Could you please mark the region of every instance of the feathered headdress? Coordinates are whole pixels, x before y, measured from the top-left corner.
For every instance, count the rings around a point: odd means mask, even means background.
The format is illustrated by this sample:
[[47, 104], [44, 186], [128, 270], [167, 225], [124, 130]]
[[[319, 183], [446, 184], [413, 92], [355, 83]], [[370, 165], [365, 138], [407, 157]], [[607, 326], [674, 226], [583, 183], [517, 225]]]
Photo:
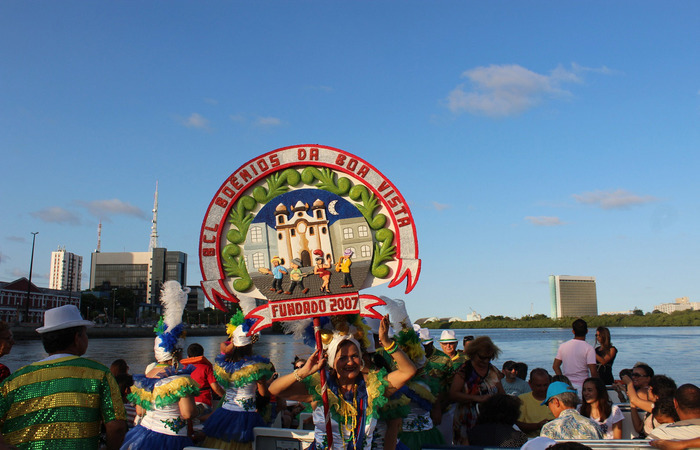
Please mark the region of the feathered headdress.
[[[370, 328], [362, 319], [360, 315], [356, 314], [350, 315], [337, 315], [320, 318], [320, 331], [322, 344], [324, 350], [328, 351], [329, 362], [332, 366], [337, 346], [344, 340], [351, 340], [358, 348], [361, 353], [371, 347], [370, 339], [372, 334]], [[315, 333], [312, 319], [306, 319], [281, 323], [286, 334], [293, 334], [296, 340], [302, 340], [307, 345], [313, 348], [316, 346]]]
[[255, 298], [243, 296], [239, 296], [239, 306], [242, 308], [232, 316], [226, 327], [226, 333], [235, 346], [240, 347], [251, 344], [253, 342], [252, 338], [247, 334], [255, 321], [254, 319], [245, 319], [246, 315], [256, 307]]
[[425, 352], [414, 326], [409, 317], [403, 300], [395, 299], [391, 299], [383, 296], [379, 297], [386, 302], [386, 308], [389, 314], [392, 326], [395, 331], [394, 340], [414, 363], [419, 368], [426, 363]]
[[172, 359], [176, 350], [183, 348], [182, 336], [184, 331], [185, 325], [182, 321], [182, 315], [187, 302], [187, 296], [190, 291], [188, 287], [182, 288], [180, 284], [176, 281], [171, 280], [164, 283], [161, 292], [160, 300], [163, 306], [163, 315], [154, 329], [156, 335], [154, 349], [156, 360], [160, 362]]

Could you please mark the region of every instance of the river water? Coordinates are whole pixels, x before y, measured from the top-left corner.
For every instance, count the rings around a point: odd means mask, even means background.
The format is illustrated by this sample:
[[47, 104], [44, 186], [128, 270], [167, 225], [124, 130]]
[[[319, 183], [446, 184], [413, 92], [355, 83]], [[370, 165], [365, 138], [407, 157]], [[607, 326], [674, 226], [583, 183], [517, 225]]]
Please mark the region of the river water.
[[[611, 328], [612, 340], [619, 352], [613, 368], [616, 375], [623, 368], [632, 367], [637, 360], [647, 363], [659, 374], [664, 374], [674, 379], [678, 385], [689, 383], [700, 385], [700, 327], [666, 327], [636, 328]], [[524, 361], [530, 368], [542, 367], [552, 373], [551, 367], [559, 344], [572, 337], [571, 329], [539, 328], [535, 329], [483, 329], [455, 330], [461, 346], [462, 337], [468, 335], [488, 335], [503, 352], [494, 363], [499, 367], [507, 360]], [[131, 373], [143, 373], [145, 366], [153, 361], [153, 338], [96, 339], [90, 339], [88, 351], [85, 356], [99, 361], [109, 366], [114, 359], [123, 358], [129, 363]], [[291, 363], [295, 355], [306, 356], [311, 353], [311, 349], [287, 335], [263, 335], [254, 348], [254, 353], [270, 358], [281, 375], [292, 371]], [[17, 342], [9, 355], [4, 356], [0, 361], [14, 371], [24, 365], [40, 359], [46, 356], [40, 341], [29, 340]], [[206, 355], [211, 361], [218, 352], [219, 344], [224, 336], [188, 337], [187, 345], [196, 342], [204, 347]], [[437, 344], [441, 330], [430, 330]], [[594, 344], [594, 330], [590, 330], [587, 341]]]

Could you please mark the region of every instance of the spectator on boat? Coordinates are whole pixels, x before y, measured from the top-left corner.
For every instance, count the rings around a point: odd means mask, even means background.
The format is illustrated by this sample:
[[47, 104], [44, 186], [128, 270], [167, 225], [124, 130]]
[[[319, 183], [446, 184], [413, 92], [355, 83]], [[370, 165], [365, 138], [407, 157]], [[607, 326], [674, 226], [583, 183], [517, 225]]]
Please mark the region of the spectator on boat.
[[335, 332], [328, 348], [329, 369], [325, 369], [326, 358], [317, 349], [310, 357], [302, 368], [279, 378], [270, 385], [270, 392], [279, 397], [306, 402], [315, 401], [317, 406], [313, 414], [315, 427], [314, 439], [316, 448], [327, 448], [325, 416], [321, 399], [320, 370], [326, 370], [330, 402], [333, 449], [344, 449], [350, 441], [356, 449], [359, 445], [367, 449], [371, 446], [374, 429], [376, 425], [378, 408], [385, 403], [386, 399], [407, 383], [416, 373], [415, 366], [394, 340], [389, 339], [389, 315], [382, 319], [378, 335], [381, 344], [397, 365], [397, 369], [391, 372], [377, 371], [362, 372], [362, 357], [360, 344], [352, 335]]
[[564, 375], [568, 377], [572, 384], [571, 385], [580, 393], [581, 387], [586, 378], [591, 377], [598, 377], [596, 366], [596, 362], [595, 349], [585, 341], [588, 330], [587, 324], [584, 320], [579, 318], [572, 323], [572, 331], [574, 335], [573, 339], [565, 342], [559, 346], [553, 365], [553, 369], [556, 375]]
[[564, 375], [555, 375], [551, 377], [551, 382], [561, 382], [565, 383], [574, 389], [575, 389], [572, 384], [568, 377]]
[[503, 364], [502, 369], [503, 378], [501, 380], [505, 393], [510, 395], [517, 396], [531, 391], [531, 389], [527, 382], [516, 376], [516, 362], [508, 360]]
[[[451, 444], [453, 439], [453, 421], [455, 410], [455, 405], [450, 396], [450, 390], [454, 377], [455, 372], [457, 368], [451, 359], [442, 351], [435, 349], [432, 338], [428, 329], [424, 328], [420, 328], [418, 332], [421, 342], [424, 348], [427, 361], [424, 370], [430, 377], [437, 381], [439, 386], [438, 397], [430, 419], [436, 424], [443, 435], [447, 444]], [[470, 358], [465, 354], [465, 360]]]
[[[640, 398], [635, 392], [632, 381], [627, 377], [623, 380], [628, 386], [628, 393], [630, 400], [630, 407], [632, 423], [635, 430], [643, 437], [661, 424], [654, 420], [652, 412], [656, 401], [662, 398], [671, 397], [675, 394], [676, 386], [675, 381], [664, 375], [654, 375], [649, 382], [647, 394], [647, 400]], [[646, 413], [643, 420], [639, 415], [642, 410]]]
[[613, 368], [614, 361], [617, 355], [617, 351], [616, 347], [612, 345], [610, 332], [608, 328], [602, 326], [597, 328], [595, 336], [598, 345], [595, 350], [598, 374], [603, 381], [605, 385], [611, 385], [614, 383]]
[[622, 439], [622, 428], [624, 416], [619, 407], [610, 401], [605, 384], [600, 378], [589, 378], [583, 382], [582, 397], [583, 402], [580, 407], [579, 412], [584, 416], [595, 420], [602, 429], [604, 439]]
[[655, 421], [661, 425], [676, 422], [680, 420], [677, 413], [673, 397], [665, 397], [657, 400], [654, 405], [652, 412]]
[[125, 410], [127, 427], [130, 429], [137, 425], [137, 416], [135, 405], [130, 402], [126, 396], [130, 393], [131, 387], [134, 384], [132, 375], [124, 373], [115, 376], [115, 379], [118, 384]]
[[527, 380], [528, 370], [528, 366], [526, 363], [522, 362], [516, 362], [514, 366], [515, 368], [515, 374], [518, 379], [525, 381]]
[[[0, 357], [4, 356], [9, 354], [14, 344], [14, 340], [12, 331], [7, 323], [3, 321], [0, 321]], [[8, 367], [0, 363], [0, 382], [6, 378], [10, 376], [10, 371]]]
[[484, 402], [497, 393], [506, 394], [500, 381], [498, 369], [490, 363], [497, 358], [501, 351], [488, 336], [480, 336], [470, 343], [467, 351], [468, 359], [455, 374], [450, 391], [450, 399], [457, 404], [453, 422], [453, 444], [458, 445], [467, 445], [467, 431], [476, 424], [478, 413], [478, 405]]
[[463, 348], [461, 352], [464, 356], [466, 361], [467, 358], [466, 353], [467, 353], [467, 349], [470, 342], [474, 340], [474, 336], [472, 335], [468, 335], [463, 338]]
[[520, 395], [521, 405], [521, 413], [516, 425], [531, 438], [539, 436], [542, 426], [555, 418], [547, 406], [542, 404], [546, 398], [547, 394], [547, 390], [550, 383], [550, 375], [544, 368], [535, 368], [530, 372], [529, 386], [532, 391]]
[[[95, 361], [80, 357], [87, 351], [88, 345], [87, 327], [92, 327], [95, 322], [83, 320], [76, 305], [65, 305], [47, 310], [44, 314], [44, 325], [36, 330], [40, 335], [44, 349], [49, 357], [21, 368], [7, 378], [0, 386], [0, 448], [4, 445], [28, 448], [99, 448], [100, 426], [105, 423], [107, 448], [114, 449], [121, 445], [126, 431], [125, 414], [117, 383], [107, 367]], [[69, 427], [65, 423], [69, 417], [71, 422]]]
[[[674, 423], [660, 426], [654, 429], [648, 436], [653, 440], [676, 440], [680, 441], [693, 440], [697, 441], [700, 440], [700, 389], [696, 386], [692, 384], [684, 384], [678, 388], [674, 396], [674, 404], [680, 420]], [[697, 446], [698, 442], [694, 442], [692, 446]]]
[[457, 351], [457, 345], [458, 341], [456, 338], [454, 330], [443, 330], [441, 334], [440, 341], [441, 348], [443, 352], [449, 357], [456, 369], [458, 367], [465, 361], [466, 357]]
[[188, 358], [181, 360], [180, 363], [183, 367], [191, 364], [195, 369], [190, 375], [193, 380], [199, 385], [199, 394], [194, 399], [196, 404], [203, 404], [202, 414], [205, 414], [212, 409], [212, 403], [213, 399], [212, 392], [221, 397], [225, 396], [225, 391], [218, 383], [215, 378], [212, 364], [204, 355], [204, 350], [201, 344], [197, 343], [193, 343], [188, 346], [187, 351]]
[[547, 392], [547, 396], [543, 404], [547, 405], [555, 418], [543, 426], [540, 435], [546, 437], [557, 440], [567, 439], [572, 440], [603, 439], [603, 434], [601, 428], [594, 420], [583, 416], [575, 409], [579, 401], [576, 391], [564, 382], [554, 382], [549, 385]]
[[520, 430], [516, 430], [514, 426], [520, 414], [521, 402], [519, 398], [505, 394], [495, 394], [480, 405], [480, 409], [476, 425], [467, 431], [469, 445], [483, 447], [496, 447], [519, 448], [527, 442], [528, 436]]
[[111, 372], [115, 378], [120, 375], [124, 375], [128, 374], [129, 367], [124, 359], [118, 359], [113, 361], [110, 367]]

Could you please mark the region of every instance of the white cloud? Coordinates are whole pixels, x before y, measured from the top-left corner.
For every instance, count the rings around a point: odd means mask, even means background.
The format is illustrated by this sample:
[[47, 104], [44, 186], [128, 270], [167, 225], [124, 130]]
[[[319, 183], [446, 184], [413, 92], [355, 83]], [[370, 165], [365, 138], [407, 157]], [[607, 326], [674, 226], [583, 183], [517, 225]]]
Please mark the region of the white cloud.
[[203, 98], [204, 102], [210, 105], [218, 105], [218, 100], [211, 98]]
[[112, 199], [108, 200], [99, 200], [88, 202], [78, 202], [87, 209], [90, 214], [100, 219], [109, 220], [111, 216], [118, 215], [122, 215], [131, 216], [143, 219], [148, 219], [148, 215], [141, 209], [129, 203], [116, 199]]
[[234, 115], [230, 115], [229, 118], [234, 122], [242, 123], [247, 121], [246, 117], [244, 115], [240, 114], [236, 114]]
[[632, 193], [622, 189], [618, 189], [614, 191], [601, 191], [587, 192], [580, 194], [574, 194], [573, 197], [577, 202], [584, 204], [597, 206], [604, 210], [617, 209], [626, 209], [633, 206], [641, 205], [655, 202], [660, 199], [652, 196], [643, 196]]
[[536, 226], [558, 226], [565, 225], [565, 222], [562, 222], [559, 217], [545, 216], [528, 216], [524, 219]]
[[55, 223], [73, 225], [79, 225], [81, 222], [80, 217], [76, 214], [61, 207], [53, 206], [35, 212], [29, 213], [33, 216], [44, 222], [51, 223]]
[[487, 67], [481, 66], [464, 72], [461, 77], [469, 79], [471, 85], [471, 89], [464, 84], [459, 85], [449, 93], [447, 100], [447, 106], [454, 113], [468, 112], [474, 114], [481, 114], [493, 117], [504, 117], [520, 113], [536, 106], [546, 97], [560, 97], [572, 95], [561, 86], [566, 83], [580, 83], [581, 79], [576, 72], [559, 66], [546, 75], [539, 74], [516, 64], [510, 65], [492, 65]]
[[433, 201], [432, 203], [435, 210], [440, 211], [442, 211], [451, 208], [451, 205], [447, 204], [443, 204]]
[[209, 130], [209, 120], [197, 113], [192, 113], [190, 116], [182, 121], [183, 125], [189, 128], [193, 128], [205, 130]]
[[258, 117], [256, 121], [255, 122], [256, 125], [261, 126], [271, 127], [278, 126], [282, 124], [282, 122], [279, 118], [273, 117]]

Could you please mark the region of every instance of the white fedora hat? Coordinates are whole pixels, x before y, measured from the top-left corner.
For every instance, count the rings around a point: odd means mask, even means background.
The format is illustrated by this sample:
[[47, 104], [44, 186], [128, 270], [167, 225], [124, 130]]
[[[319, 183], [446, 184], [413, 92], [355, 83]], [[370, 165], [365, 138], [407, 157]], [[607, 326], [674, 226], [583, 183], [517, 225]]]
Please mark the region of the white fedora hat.
[[454, 330], [445, 330], [441, 333], [440, 342], [443, 343], [456, 343], [457, 341], [456, 336]]
[[75, 305], [66, 305], [54, 308], [45, 311], [44, 318], [44, 326], [36, 329], [37, 332], [41, 334], [53, 331], [56, 331], [68, 328], [81, 326], [90, 327], [94, 326], [94, 322], [83, 319], [78, 309]]

